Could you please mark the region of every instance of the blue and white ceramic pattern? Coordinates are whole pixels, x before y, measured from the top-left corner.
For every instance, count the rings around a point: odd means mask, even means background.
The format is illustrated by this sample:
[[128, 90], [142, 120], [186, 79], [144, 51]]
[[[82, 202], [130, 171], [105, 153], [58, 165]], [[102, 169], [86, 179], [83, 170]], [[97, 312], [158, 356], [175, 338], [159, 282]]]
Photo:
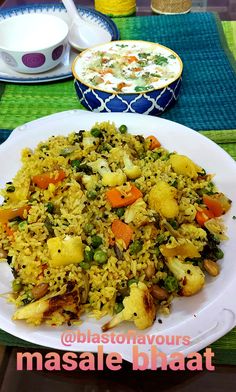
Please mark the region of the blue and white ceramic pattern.
[[[70, 50], [69, 45], [65, 51], [63, 61], [53, 69], [40, 74], [19, 74], [5, 64], [0, 57], [0, 81], [3, 81], [15, 83], [41, 83], [65, 79], [72, 77], [71, 65], [77, 54], [74, 50]], [[69, 24], [69, 19], [66, 10], [62, 4], [49, 4], [37, 4], [4, 9], [0, 10], [0, 21], [2, 21], [16, 15], [40, 13], [48, 14], [58, 16]], [[100, 13], [93, 9], [84, 7], [78, 7], [80, 14], [87, 20], [97, 24], [107, 30], [111, 34], [112, 40], [119, 40], [119, 32], [114, 22], [108, 17]]]
[[128, 112], [145, 114], [156, 115], [162, 114], [166, 109], [171, 107], [176, 101], [179, 95], [181, 83], [181, 76], [177, 80], [166, 87], [148, 92], [142, 93], [113, 94], [90, 88], [81, 82], [75, 79], [74, 84], [79, 99], [83, 106], [84, 106], [89, 110], [97, 112]]

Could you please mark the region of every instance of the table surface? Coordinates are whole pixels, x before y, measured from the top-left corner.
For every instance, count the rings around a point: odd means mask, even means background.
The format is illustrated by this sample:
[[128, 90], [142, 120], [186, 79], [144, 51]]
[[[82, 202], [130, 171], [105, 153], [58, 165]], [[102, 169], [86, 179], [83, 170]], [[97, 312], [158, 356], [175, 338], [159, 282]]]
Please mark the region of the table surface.
[[[192, 11], [212, 11], [217, 12], [222, 20], [236, 20], [236, 0], [192, 0]], [[0, 5], [3, 7], [11, 7], [19, 5], [39, 3], [49, 3], [54, 1], [52, 0], [0, 0]], [[151, 0], [136, 0], [137, 8], [137, 15], [148, 15], [152, 13], [150, 6]], [[76, 4], [92, 7], [94, 6], [94, 0], [75, 0]], [[60, 2], [60, 0], [54, 2]]]
[[[48, 372], [16, 372], [16, 355], [17, 349], [8, 348], [4, 349], [0, 346], [0, 392], [14, 392], [19, 390], [19, 384], [22, 392], [48, 390], [56, 386], [57, 392], [72, 391], [92, 391], [96, 392], [103, 391], [122, 391], [126, 392], [135, 391], [144, 391], [148, 389], [153, 390], [158, 387], [158, 391], [201, 391], [218, 392], [225, 388], [230, 392], [236, 390], [236, 366], [217, 366], [214, 372], [203, 371], [191, 372], [154, 372], [150, 371], [142, 372], [132, 372], [130, 364], [126, 363], [121, 372], [112, 372], [108, 371], [100, 372], [82, 372], [77, 371], [70, 374], [62, 371], [51, 374]], [[222, 20], [236, 20], [236, 0], [193, 0], [192, 11], [212, 11], [217, 12]], [[50, 3], [54, 0], [0, 0], [0, 8], [4, 8], [37, 3]], [[137, 10], [136, 15], [151, 15], [150, 0], [137, 0]], [[93, 7], [94, 3], [93, 0], [80, 0], [75, 2], [81, 5]]]

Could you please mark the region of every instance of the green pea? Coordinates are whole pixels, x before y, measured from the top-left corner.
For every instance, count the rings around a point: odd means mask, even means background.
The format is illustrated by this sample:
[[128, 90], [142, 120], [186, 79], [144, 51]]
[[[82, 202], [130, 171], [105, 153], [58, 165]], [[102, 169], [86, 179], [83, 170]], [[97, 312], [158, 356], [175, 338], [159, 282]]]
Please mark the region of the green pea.
[[91, 237], [91, 243], [94, 248], [98, 248], [103, 242], [102, 238], [99, 236], [95, 235]]
[[80, 160], [76, 159], [75, 160], [71, 160], [71, 166], [77, 170], [80, 166], [81, 162]]
[[120, 133], [123, 134], [127, 133], [127, 126], [124, 124], [122, 124], [119, 128]]
[[14, 292], [19, 292], [21, 290], [22, 286], [22, 285], [19, 279], [14, 279], [12, 282], [12, 288]]
[[178, 288], [178, 283], [177, 279], [173, 276], [168, 276], [164, 281], [164, 285], [166, 289], [168, 292], [172, 292], [177, 291], [179, 287]]
[[224, 252], [219, 248], [217, 246], [214, 253], [216, 254], [214, 254], [217, 259], [218, 260], [223, 258], [224, 256]]
[[133, 255], [139, 253], [142, 249], [143, 246], [142, 241], [138, 240], [135, 240], [130, 246], [130, 255]]
[[91, 190], [86, 193], [88, 194], [86, 194], [88, 199], [91, 200], [95, 200], [97, 196], [97, 192], [95, 190]]
[[98, 128], [92, 128], [90, 132], [92, 136], [96, 137], [100, 137], [102, 134], [101, 130]]
[[94, 225], [90, 223], [89, 223], [84, 226], [84, 230], [85, 234], [91, 234], [92, 230], [94, 229]]
[[116, 213], [118, 217], [122, 217], [123, 216], [125, 212], [125, 208], [120, 207], [122, 208], [117, 208]]
[[23, 221], [18, 224], [18, 229], [21, 231], [25, 229], [27, 225], [27, 221]]
[[87, 270], [90, 268], [90, 263], [86, 262], [80, 262], [80, 264], [79, 264], [82, 269]]
[[128, 282], [128, 286], [130, 287], [133, 283], [137, 283], [140, 281], [138, 279], [134, 278], [130, 279]]
[[169, 223], [173, 228], [173, 229], [177, 230], [179, 227], [179, 226], [178, 222], [174, 219], [171, 219], [168, 221]]
[[99, 249], [95, 251], [94, 256], [94, 261], [100, 263], [98, 264], [103, 264], [107, 262], [108, 256], [106, 252], [100, 249]]
[[93, 260], [94, 252], [90, 247], [86, 247], [85, 249], [84, 256], [84, 261], [89, 263], [90, 262]]
[[52, 214], [54, 210], [54, 206], [52, 202], [49, 202], [45, 204], [45, 207], [46, 211]]

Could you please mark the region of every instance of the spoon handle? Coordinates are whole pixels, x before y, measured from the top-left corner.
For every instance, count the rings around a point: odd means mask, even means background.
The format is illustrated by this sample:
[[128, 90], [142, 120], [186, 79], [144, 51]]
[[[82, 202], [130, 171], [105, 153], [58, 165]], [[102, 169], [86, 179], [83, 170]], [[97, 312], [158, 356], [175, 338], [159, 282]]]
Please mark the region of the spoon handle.
[[66, 9], [68, 14], [71, 19], [72, 20], [76, 18], [80, 18], [80, 16], [74, 2], [72, 1], [74, 0], [62, 0], [62, 2], [64, 5]]

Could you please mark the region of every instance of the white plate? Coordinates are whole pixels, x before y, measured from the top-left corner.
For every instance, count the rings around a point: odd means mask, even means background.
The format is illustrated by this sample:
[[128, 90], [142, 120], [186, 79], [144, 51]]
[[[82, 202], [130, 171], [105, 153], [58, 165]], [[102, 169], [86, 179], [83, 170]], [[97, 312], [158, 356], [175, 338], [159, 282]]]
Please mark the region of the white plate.
[[[71, 49], [69, 44], [63, 60], [56, 68], [40, 74], [28, 74], [18, 73], [11, 69], [0, 59], [0, 81], [3, 81], [15, 83], [41, 83], [65, 79], [72, 77], [71, 66], [73, 61], [78, 54], [75, 50]], [[38, 4], [36, 5], [23, 6], [15, 8], [12, 8], [0, 11], [0, 21], [11, 17], [17, 15], [32, 13], [32, 14], [37, 13], [51, 14], [62, 18], [69, 26], [69, 18], [63, 4]], [[112, 40], [119, 40], [119, 32], [114, 22], [106, 16], [92, 9], [84, 7], [78, 7], [80, 14], [87, 20], [102, 27], [109, 32]]]
[[[210, 173], [216, 173], [215, 182], [219, 188], [223, 192], [233, 201], [231, 210], [225, 215], [224, 219], [228, 229], [229, 240], [222, 246], [225, 256], [221, 263], [221, 274], [216, 278], [208, 278], [205, 288], [195, 296], [187, 298], [176, 298], [173, 303], [171, 316], [164, 318], [162, 316], [163, 323], [159, 324], [158, 319], [150, 329], [140, 332], [151, 335], [191, 336], [191, 345], [170, 345], [164, 344], [158, 347], [168, 355], [179, 350], [185, 354], [197, 351], [205, 347], [225, 334], [234, 327], [236, 311], [236, 265], [235, 261], [236, 247], [236, 222], [232, 217], [236, 212], [236, 164], [228, 154], [213, 142], [196, 132], [179, 124], [155, 117], [136, 114], [112, 113], [97, 113], [75, 110], [55, 114], [33, 121], [15, 129], [7, 141], [0, 148], [0, 166], [2, 170], [0, 182], [0, 188], [14, 176], [20, 166], [20, 151], [26, 146], [33, 148], [41, 141], [45, 140], [52, 135], [64, 135], [80, 129], [89, 129], [96, 121], [114, 121], [116, 125], [127, 124], [129, 132], [142, 134], [146, 136], [155, 131], [163, 146], [171, 151], [175, 150], [190, 157]], [[31, 327], [22, 322], [12, 322], [11, 317], [15, 308], [0, 297], [0, 325], [2, 329], [18, 337], [34, 343], [57, 349], [80, 351], [97, 351], [97, 344], [92, 343], [74, 344], [70, 347], [66, 347], [61, 343], [60, 334], [69, 329], [76, 331], [79, 327], [70, 327], [50, 328], [46, 326]], [[104, 352], [120, 352], [125, 360], [132, 361], [132, 344], [115, 345], [110, 343], [104, 345]], [[1, 263], [0, 268], [0, 293], [9, 291], [12, 277], [8, 265]], [[101, 333], [101, 326], [109, 317], [99, 321], [85, 317], [83, 317], [84, 322], [79, 328], [81, 332], [85, 332], [89, 329], [94, 333]], [[122, 333], [135, 329], [132, 323], [124, 323], [111, 332]], [[140, 346], [140, 350], [148, 353], [150, 349], [150, 344]]]

